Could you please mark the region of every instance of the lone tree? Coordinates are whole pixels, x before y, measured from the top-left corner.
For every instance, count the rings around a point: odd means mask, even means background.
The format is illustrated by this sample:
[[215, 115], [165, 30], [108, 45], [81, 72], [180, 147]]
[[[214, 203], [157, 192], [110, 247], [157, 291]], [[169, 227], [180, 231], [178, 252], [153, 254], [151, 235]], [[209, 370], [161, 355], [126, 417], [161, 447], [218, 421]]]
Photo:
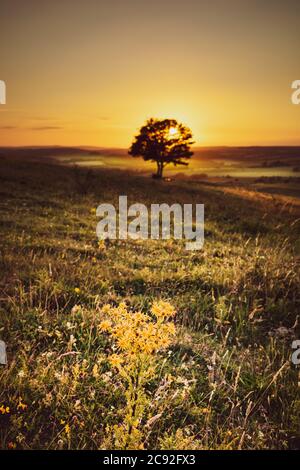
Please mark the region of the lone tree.
[[175, 165], [189, 165], [183, 160], [188, 160], [193, 154], [189, 147], [193, 144], [192, 138], [192, 134], [189, 128], [173, 119], [167, 119], [161, 120], [150, 118], [140, 130], [130, 148], [128, 153], [134, 157], [142, 157], [146, 161], [154, 161], [157, 165], [157, 173], [153, 176], [156, 178], [162, 178], [163, 170], [166, 165], [172, 163]]

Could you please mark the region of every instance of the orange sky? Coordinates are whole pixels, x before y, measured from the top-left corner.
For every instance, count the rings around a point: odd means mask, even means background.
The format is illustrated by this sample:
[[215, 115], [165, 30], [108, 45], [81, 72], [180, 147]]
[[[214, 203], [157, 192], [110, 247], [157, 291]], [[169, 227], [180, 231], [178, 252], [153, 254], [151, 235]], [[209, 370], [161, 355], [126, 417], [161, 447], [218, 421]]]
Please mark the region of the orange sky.
[[291, 103], [291, 83], [300, 77], [299, 57], [300, 45], [300, 2], [296, 0], [251, 0], [184, 0], [152, 0], [148, 2], [139, 0], [53, 0], [49, 2], [37, 0], [1, 0], [0, 29], [0, 79], [5, 80], [7, 88], [7, 105], [0, 105], [0, 145], [82, 145], [128, 147], [134, 134], [149, 116], [179, 119], [192, 128], [197, 145], [232, 145], [275, 144], [300, 145], [300, 105], [296, 106]]

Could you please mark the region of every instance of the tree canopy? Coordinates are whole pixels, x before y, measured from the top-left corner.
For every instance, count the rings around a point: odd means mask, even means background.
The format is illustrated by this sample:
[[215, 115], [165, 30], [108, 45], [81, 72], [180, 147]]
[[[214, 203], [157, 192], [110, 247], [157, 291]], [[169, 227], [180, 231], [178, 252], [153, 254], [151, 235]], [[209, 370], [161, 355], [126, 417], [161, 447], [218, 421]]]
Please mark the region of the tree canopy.
[[187, 127], [173, 119], [168, 119], [160, 120], [151, 118], [141, 128], [130, 148], [128, 153], [134, 157], [142, 157], [146, 161], [154, 161], [157, 165], [157, 172], [154, 176], [158, 178], [162, 177], [164, 167], [168, 164], [181, 165], [188, 165], [187, 161], [193, 154], [189, 147], [193, 144], [191, 130]]

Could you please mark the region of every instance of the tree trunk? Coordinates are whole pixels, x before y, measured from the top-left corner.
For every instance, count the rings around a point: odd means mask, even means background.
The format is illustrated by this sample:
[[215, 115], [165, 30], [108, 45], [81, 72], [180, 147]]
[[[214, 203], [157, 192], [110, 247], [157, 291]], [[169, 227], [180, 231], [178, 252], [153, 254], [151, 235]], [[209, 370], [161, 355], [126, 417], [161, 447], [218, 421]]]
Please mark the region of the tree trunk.
[[163, 170], [163, 163], [159, 161], [157, 161], [157, 169], [156, 178], [162, 179], [160, 178], [162, 178]]

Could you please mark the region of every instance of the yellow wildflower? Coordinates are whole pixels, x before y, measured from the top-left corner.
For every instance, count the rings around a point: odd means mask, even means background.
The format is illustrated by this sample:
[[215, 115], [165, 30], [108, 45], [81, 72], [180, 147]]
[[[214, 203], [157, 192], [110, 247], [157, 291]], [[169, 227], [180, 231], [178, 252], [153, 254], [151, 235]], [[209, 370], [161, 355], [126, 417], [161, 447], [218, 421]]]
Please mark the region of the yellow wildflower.
[[110, 356], [109, 359], [110, 362], [113, 367], [117, 367], [121, 365], [123, 361], [123, 359], [119, 356], [121, 355], [115, 354], [114, 354]]
[[204, 408], [200, 409], [200, 412], [203, 414], [210, 414], [211, 413], [211, 409], [209, 408]]
[[111, 306], [109, 304], [105, 304], [102, 308], [103, 315], [104, 314], [109, 314], [111, 310]]
[[105, 241], [103, 240], [99, 240], [98, 243], [98, 247], [101, 249], [105, 248]]
[[94, 364], [92, 371], [92, 374], [94, 378], [98, 378], [99, 377], [98, 366], [97, 364]]
[[25, 411], [27, 409], [28, 405], [22, 402], [22, 398], [20, 396], [19, 400], [19, 404], [18, 402], [17, 409], [20, 410]]
[[2, 415], [7, 414], [11, 413], [10, 412], [10, 408], [7, 406], [1, 405], [0, 408], [0, 412]]
[[71, 429], [68, 423], [67, 423], [64, 428], [67, 435], [68, 439], [70, 439], [71, 431]]
[[75, 287], [74, 290], [75, 293], [78, 294], [81, 292], [80, 289], [81, 288]]
[[156, 302], [152, 305], [151, 312], [158, 318], [166, 318], [175, 316], [176, 311], [172, 305], [165, 301], [161, 300]]
[[108, 320], [103, 320], [99, 325], [100, 330], [104, 332], [110, 331], [111, 326], [111, 322]]

